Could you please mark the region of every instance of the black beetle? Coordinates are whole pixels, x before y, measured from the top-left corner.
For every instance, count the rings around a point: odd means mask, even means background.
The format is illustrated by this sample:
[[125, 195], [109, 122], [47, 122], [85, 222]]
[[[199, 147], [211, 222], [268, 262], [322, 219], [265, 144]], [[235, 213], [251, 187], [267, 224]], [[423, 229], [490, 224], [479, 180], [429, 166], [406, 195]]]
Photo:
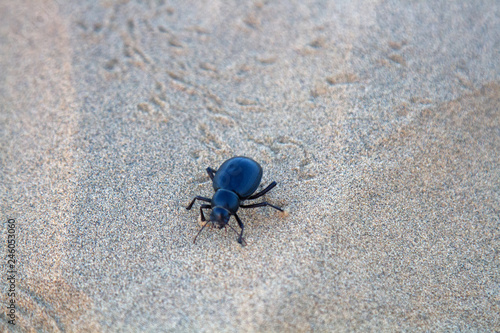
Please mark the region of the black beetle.
[[[266, 206], [272, 207], [280, 211], [284, 211], [279, 207], [263, 202], [247, 205], [242, 204], [243, 201], [257, 199], [265, 194], [278, 184], [274, 181], [263, 190], [256, 194], [252, 195], [259, 186], [263, 173], [262, 168], [257, 162], [247, 157], [232, 157], [223, 163], [217, 171], [209, 167], [206, 169], [209, 176], [212, 181], [215, 193], [211, 199], [204, 197], [196, 196], [186, 208], [187, 210], [191, 209], [196, 200], [200, 200], [210, 202], [210, 204], [202, 204], [200, 208], [201, 220], [206, 221], [203, 213], [203, 209], [212, 209], [210, 216], [209, 222], [221, 229], [227, 226], [231, 215], [235, 217], [241, 230], [237, 241], [242, 245], [244, 225], [236, 213], [239, 208], [254, 208]], [[198, 236], [208, 223], [205, 223], [194, 239], [194, 243]]]

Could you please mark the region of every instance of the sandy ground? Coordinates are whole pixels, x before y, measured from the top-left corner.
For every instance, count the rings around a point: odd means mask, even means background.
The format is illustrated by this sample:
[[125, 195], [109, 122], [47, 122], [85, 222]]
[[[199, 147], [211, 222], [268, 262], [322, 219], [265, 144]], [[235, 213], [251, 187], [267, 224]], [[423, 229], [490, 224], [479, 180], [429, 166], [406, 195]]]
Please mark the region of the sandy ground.
[[[77, 1], [0, 1], [0, 65], [2, 245], [6, 253], [7, 219], [16, 219], [16, 326], [8, 325], [5, 305], [0, 315], [0, 330], [20, 332], [127, 332], [204, 331], [208, 332], [301, 331], [500, 331], [500, 5], [493, 0], [459, 5], [444, 1], [276, 1]], [[264, 167], [263, 187], [274, 180], [279, 184], [264, 199], [286, 209], [286, 215], [269, 208], [242, 211], [247, 247], [240, 246], [233, 231], [207, 230], [192, 244], [199, 227], [197, 208], [189, 211], [184, 208], [195, 195], [211, 196], [213, 192], [205, 168], [217, 168], [225, 159], [237, 155], [251, 156]], [[8, 283], [2, 283], [2, 297], [7, 305]]]

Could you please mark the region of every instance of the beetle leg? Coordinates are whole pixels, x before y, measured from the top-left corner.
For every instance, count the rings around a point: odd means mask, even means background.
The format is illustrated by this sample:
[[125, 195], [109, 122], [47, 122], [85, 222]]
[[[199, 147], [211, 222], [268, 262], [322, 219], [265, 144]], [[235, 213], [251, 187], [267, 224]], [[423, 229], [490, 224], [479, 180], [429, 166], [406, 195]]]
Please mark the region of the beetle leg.
[[185, 208], [188, 210], [190, 210], [197, 199], [198, 200], [203, 200], [201, 201], [211, 202], [211, 199], [205, 197], [197, 196], [192, 200], [192, 202]]
[[214, 176], [217, 171], [209, 167], [206, 170], [211, 180], [215, 179], [214, 178]]
[[247, 198], [247, 200], [250, 200], [258, 198], [264, 195], [277, 185], [278, 184], [274, 181], [263, 190], [262, 191]]
[[260, 207], [269, 206], [283, 212], [283, 209], [279, 207], [273, 205], [267, 202], [260, 202], [262, 203], [258, 203], [247, 205], [240, 205], [241, 208], [255, 208]]
[[205, 204], [201, 205], [200, 207], [201, 221], [204, 222], [206, 221], [205, 217], [203, 213], [202, 209], [207, 209], [211, 208], [211, 205]]
[[238, 242], [238, 243], [242, 244], [243, 239], [242, 238], [243, 233], [244, 229], [244, 226], [242, 222], [239, 217], [235, 214], [234, 215], [235, 217], [239, 226], [241, 229], [241, 231], [239, 235]]

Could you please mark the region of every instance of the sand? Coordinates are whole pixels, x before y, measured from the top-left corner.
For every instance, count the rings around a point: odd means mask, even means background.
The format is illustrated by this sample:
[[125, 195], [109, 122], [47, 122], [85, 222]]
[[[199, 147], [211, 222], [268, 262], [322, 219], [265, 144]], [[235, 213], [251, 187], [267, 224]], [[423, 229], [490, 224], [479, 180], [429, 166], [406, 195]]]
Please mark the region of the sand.
[[[429, 331], [500, 331], [500, 5], [492, 0], [475, 3], [380, 1], [229, 1], [102, 1], [72, 2], [7, 0], [0, 3], [1, 216], [2, 220], [1, 244], [7, 254], [8, 219], [16, 220], [16, 326], [9, 324], [5, 305], [0, 315], [0, 330], [19, 332], [110, 332]], [[206, 170], [237, 154], [252, 157], [264, 167], [262, 188], [274, 180], [279, 184], [262, 199], [285, 208], [285, 215], [269, 208], [241, 211], [247, 245], [242, 247], [231, 230], [205, 230], [194, 245], [192, 240], [199, 229], [198, 209], [184, 209], [195, 195], [211, 196], [213, 192]], [[4, 304], [9, 304], [8, 283], [1, 286]]]

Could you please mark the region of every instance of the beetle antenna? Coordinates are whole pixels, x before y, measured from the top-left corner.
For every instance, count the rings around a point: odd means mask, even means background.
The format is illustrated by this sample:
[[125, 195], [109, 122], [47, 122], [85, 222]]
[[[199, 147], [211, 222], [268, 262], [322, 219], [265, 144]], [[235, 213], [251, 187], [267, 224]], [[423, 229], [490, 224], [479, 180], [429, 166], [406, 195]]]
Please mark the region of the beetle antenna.
[[[239, 234], [231, 225], [227, 224], [235, 233], [239, 236]], [[242, 238], [242, 239], [245, 244], [246, 245], [247, 245], [246, 241]]]
[[193, 243], [194, 245], [198, 236], [209, 223], [209, 221], [207, 221], [202, 227], [195, 237], [193, 241]]

